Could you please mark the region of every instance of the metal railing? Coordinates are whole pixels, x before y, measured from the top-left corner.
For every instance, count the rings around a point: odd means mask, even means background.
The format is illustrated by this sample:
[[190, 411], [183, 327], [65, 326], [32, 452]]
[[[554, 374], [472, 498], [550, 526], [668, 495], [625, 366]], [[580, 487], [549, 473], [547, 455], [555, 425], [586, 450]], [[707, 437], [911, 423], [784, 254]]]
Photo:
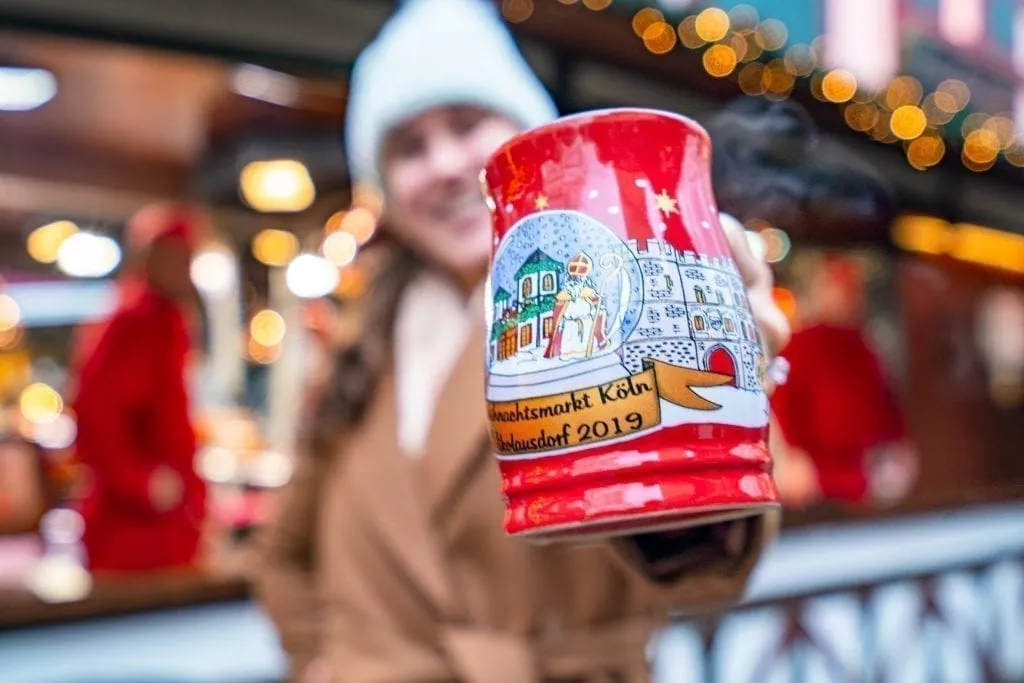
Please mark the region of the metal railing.
[[[1024, 501], [967, 510], [933, 512], [903, 519], [822, 525], [784, 531], [754, 573], [747, 601], [726, 613], [682, 619], [665, 631], [652, 649], [655, 683], [891, 683], [965, 683], [1024, 680]], [[64, 680], [143, 681], [159, 675], [174, 680], [260, 682], [283, 679], [285, 664], [274, 628], [256, 604], [244, 600], [7, 631], [0, 635], [0, 682], [45, 683]], [[173, 643], [173, 647], [155, 647], [154, 643]]]
[[784, 537], [762, 567], [749, 600], [730, 612], [682, 621], [666, 631], [655, 649], [655, 682], [660, 683], [831, 683], [959, 683], [1024, 681], [1024, 506], [1012, 505], [957, 515], [935, 515], [876, 529], [867, 552], [859, 552], [850, 543], [857, 530], [816, 530], [800, 544]]

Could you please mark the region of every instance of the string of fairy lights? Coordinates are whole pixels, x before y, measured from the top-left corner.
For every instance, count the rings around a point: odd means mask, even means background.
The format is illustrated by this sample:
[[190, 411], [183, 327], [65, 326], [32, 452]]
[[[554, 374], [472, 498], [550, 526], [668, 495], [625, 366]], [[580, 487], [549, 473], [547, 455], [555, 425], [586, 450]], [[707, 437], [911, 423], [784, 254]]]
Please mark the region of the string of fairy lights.
[[[962, 164], [971, 171], [983, 172], [993, 168], [1001, 158], [1014, 166], [1024, 168], [1024, 142], [1018, 134], [1011, 113], [970, 112], [971, 91], [965, 82], [952, 78], [944, 80], [932, 91], [927, 93], [920, 80], [909, 74], [896, 75], [885, 88], [874, 90], [864, 87], [848, 69], [824, 67], [824, 36], [818, 36], [809, 44], [790, 44], [786, 23], [774, 18], [761, 18], [754, 7], [740, 4], [727, 11], [714, 5], [688, 10], [689, 2], [663, 3], [678, 5], [685, 16], [672, 22], [659, 7], [644, 6], [632, 14], [632, 30], [650, 53], [666, 56], [680, 49], [700, 51], [704, 69], [711, 78], [735, 78], [741, 91], [749, 96], [781, 100], [788, 98], [801, 81], [809, 81], [809, 90], [816, 99], [841, 107], [847, 126], [881, 143], [902, 145], [908, 164], [921, 172], [940, 164], [952, 146], [959, 147]], [[529, 19], [535, 8], [535, 0], [502, 0], [503, 15], [510, 23], [521, 23]], [[590, 11], [604, 11], [613, 5], [612, 0], [547, 0], [567, 5], [579, 3]], [[954, 146], [946, 142], [959, 138]]]

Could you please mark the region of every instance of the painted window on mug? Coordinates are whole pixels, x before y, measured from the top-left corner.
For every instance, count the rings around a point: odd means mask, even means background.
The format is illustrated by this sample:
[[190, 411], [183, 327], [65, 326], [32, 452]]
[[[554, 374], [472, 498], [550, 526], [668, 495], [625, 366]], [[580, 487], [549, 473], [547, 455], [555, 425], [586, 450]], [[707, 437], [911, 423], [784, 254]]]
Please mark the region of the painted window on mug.
[[533, 342], [533, 329], [532, 325], [524, 325], [520, 331], [520, 347], [527, 347]]

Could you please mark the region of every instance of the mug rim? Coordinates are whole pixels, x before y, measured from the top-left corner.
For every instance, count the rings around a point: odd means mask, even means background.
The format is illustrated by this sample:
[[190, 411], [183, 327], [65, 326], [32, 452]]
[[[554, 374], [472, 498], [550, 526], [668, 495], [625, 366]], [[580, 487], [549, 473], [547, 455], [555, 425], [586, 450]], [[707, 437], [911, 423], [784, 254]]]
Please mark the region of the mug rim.
[[711, 144], [710, 135], [704, 127], [694, 119], [685, 115], [661, 109], [645, 107], [605, 107], [562, 116], [550, 122], [528, 129], [517, 134], [502, 144], [489, 158], [486, 166], [490, 166], [495, 159], [504, 154], [513, 147], [535, 138], [548, 134], [553, 130], [566, 124], [577, 123], [582, 119], [596, 120], [614, 115], [631, 114], [641, 114], [675, 121], [702, 137], [707, 144]]

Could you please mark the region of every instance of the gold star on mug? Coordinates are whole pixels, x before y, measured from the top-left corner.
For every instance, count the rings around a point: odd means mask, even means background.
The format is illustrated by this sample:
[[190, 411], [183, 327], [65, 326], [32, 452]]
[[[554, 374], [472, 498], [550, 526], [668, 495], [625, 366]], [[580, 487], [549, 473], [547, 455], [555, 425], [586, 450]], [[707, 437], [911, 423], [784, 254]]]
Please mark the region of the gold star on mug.
[[542, 210], [548, 208], [548, 200], [545, 195], [541, 194], [536, 198], [535, 203], [535, 208], [538, 210]]
[[678, 201], [670, 196], [669, 195], [666, 190], [662, 190], [656, 197], [656, 203], [659, 210], [667, 217], [673, 213], [679, 213], [677, 206]]

